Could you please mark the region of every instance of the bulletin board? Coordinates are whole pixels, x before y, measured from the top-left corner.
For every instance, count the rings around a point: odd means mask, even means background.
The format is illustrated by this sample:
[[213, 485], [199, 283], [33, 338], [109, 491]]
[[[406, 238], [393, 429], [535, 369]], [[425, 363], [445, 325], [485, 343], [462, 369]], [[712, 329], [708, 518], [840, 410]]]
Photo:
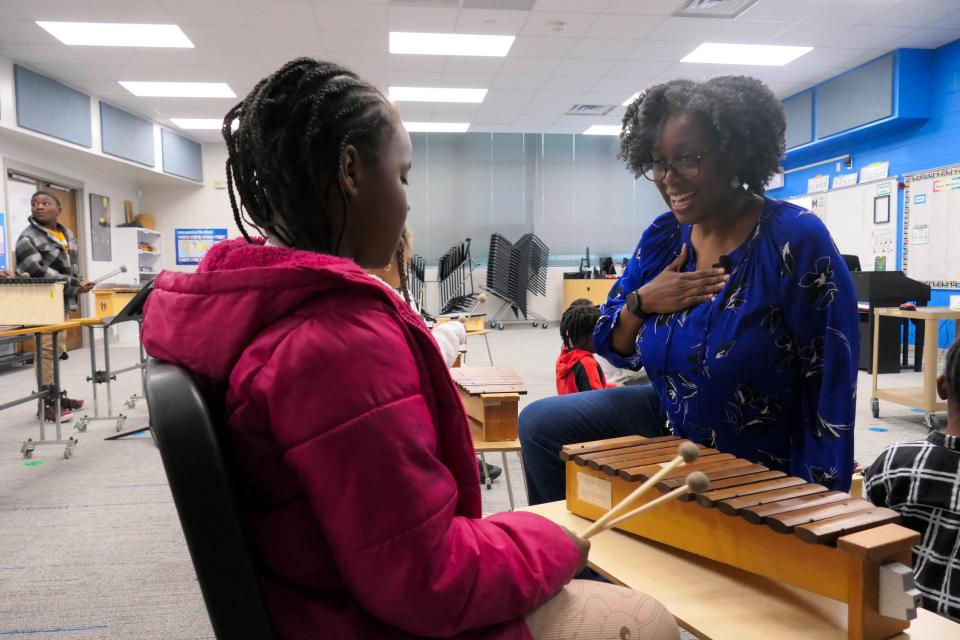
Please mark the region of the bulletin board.
[[880, 180], [832, 190], [821, 193], [804, 195], [787, 200], [810, 210], [823, 220], [841, 254], [858, 255], [863, 271], [896, 271], [897, 243], [897, 178]]
[[938, 289], [960, 289], [960, 166], [952, 166], [904, 175], [904, 222], [902, 232], [902, 264], [906, 275]]
[[208, 249], [218, 242], [227, 239], [227, 229], [199, 228], [176, 228], [175, 233], [176, 265], [196, 265], [200, 263]]

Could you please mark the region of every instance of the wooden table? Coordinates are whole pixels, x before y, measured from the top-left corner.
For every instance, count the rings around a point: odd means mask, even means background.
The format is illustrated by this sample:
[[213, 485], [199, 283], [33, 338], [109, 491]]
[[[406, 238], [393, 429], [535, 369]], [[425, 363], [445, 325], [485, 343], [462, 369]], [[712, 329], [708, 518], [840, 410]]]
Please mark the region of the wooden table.
[[[60, 323], [33, 327], [11, 328], [0, 332], [0, 338], [28, 335], [34, 335], [34, 355], [36, 367], [37, 391], [18, 399], [0, 405], [0, 410], [5, 409], [34, 400], [38, 400], [38, 415], [40, 436], [39, 440], [27, 439], [21, 443], [21, 454], [26, 458], [30, 458], [37, 445], [65, 445], [64, 458], [69, 459], [77, 442], [73, 437], [62, 439], [60, 412], [60, 368], [59, 348], [60, 332], [72, 329], [78, 329], [84, 326], [99, 323], [99, 318], [81, 318]], [[54, 354], [53, 363], [54, 374], [52, 389], [42, 389], [42, 368], [41, 335], [47, 333], [52, 334]], [[55, 418], [56, 439], [51, 440], [46, 439], [43, 401], [48, 398], [53, 401]]]
[[563, 306], [562, 310], [566, 310], [574, 300], [581, 298], [589, 299], [595, 305], [604, 304], [614, 283], [616, 282], [616, 278], [600, 278], [596, 279], [565, 279], [563, 282]]
[[[939, 320], [953, 320], [957, 329], [960, 329], [960, 311], [952, 310], [947, 307], [920, 307], [915, 310], [904, 310], [897, 308], [876, 308], [874, 312], [876, 317], [874, 324], [872, 376], [872, 394], [871, 405], [874, 418], [879, 418], [879, 401], [883, 400], [923, 410], [925, 422], [931, 430], [939, 426], [935, 412], [946, 412], [947, 402], [938, 400], [936, 385], [937, 374], [938, 324]], [[884, 389], [878, 389], [878, 354], [880, 317], [890, 317], [923, 321], [925, 337], [923, 349], [923, 387], [899, 387]]]
[[95, 299], [95, 310], [97, 318], [105, 318], [115, 316], [139, 293], [140, 289], [133, 287], [110, 287], [112, 288], [94, 289], [93, 291]]
[[[680, 625], [698, 638], [712, 640], [846, 640], [846, 606], [842, 603], [627, 534], [611, 529], [592, 538], [589, 566], [615, 583], [624, 585], [657, 598], [673, 613]], [[905, 633], [893, 637], [897, 640], [943, 640], [960, 638], [960, 625], [926, 610], [918, 609], [918, 616]], [[584, 531], [592, 522], [568, 513], [564, 500], [521, 509], [539, 514], [576, 532]]]

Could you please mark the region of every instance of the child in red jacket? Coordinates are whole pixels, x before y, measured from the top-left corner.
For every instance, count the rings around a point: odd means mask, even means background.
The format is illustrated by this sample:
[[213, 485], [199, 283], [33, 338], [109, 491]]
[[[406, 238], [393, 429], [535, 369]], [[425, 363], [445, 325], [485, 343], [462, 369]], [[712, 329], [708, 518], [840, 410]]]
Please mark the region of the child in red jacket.
[[556, 361], [556, 382], [558, 395], [608, 388], [604, 374], [594, 356], [595, 351], [592, 341], [593, 330], [599, 318], [599, 311], [590, 300], [582, 298], [574, 301], [562, 315], [560, 329], [563, 345], [562, 350]]
[[[146, 306], [143, 337], [151, 356], [188, 368], [222, 424], [218, 425], [241, 493], [240, 514], [278, 639], [397, 639], [418, 637], [496, 639], [627, 637], [655, 640], [678, 636], [672, 616], [652, 598], [611, 585], [571, 579], [585, 562], [589, 543], [533, 513], [514, 512], [482, 517], [478, 472], [467, 417], [438, 347], [421, 320], [404, 301], [364, 270], [386, 266], [396, 251], [409, 207], [405, 190], [412, 163], [412, 144], [398, 113], [378, 89], [337, 64], [300, 57], [263, 80], [225, 116], [222, 129], [227, 151], [226, 175], [231, 208], [244, 238], [219, 243], [207, 252], [196, 273], [161, 272]], [[596, 613], [596, 635], [581, 633], [583, 621]], [[252, 238], [251, 227], [268, 238]]]

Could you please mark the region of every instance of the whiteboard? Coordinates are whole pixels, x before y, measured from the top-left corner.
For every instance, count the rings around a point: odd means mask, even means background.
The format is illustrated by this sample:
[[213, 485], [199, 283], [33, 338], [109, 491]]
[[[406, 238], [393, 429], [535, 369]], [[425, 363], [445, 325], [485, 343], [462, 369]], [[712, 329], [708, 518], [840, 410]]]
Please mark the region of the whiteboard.
[[[788, 201], [811, 210], [823, 220], [841, 254], [855, 255], [859, 257], [861, 268], [866, 271], [896, 271], [897, 231], [897, 181], [894, 177], [820, 193], [789, 198]], [[889, 213], [887, 222], [874, 222], [875, 198], [889, 196], [889, 200], [875, 204], [889, 204]]]
[[22, 231], [29, 226], [29, 219], [32, 214], [31, 209], [31, 197], [38, 190], [35, 182], [27, 183], [8, 177], [6, 181], [6, 191], [7, 207], [9, 218], [8, 223], [11, 242], [14, 247]]
[[960, 289], [960, 203], [960, 167], [949, 167], [905, 175], [904, 216], [902, 251], [902, 264], [906, 274], [935, 288]]

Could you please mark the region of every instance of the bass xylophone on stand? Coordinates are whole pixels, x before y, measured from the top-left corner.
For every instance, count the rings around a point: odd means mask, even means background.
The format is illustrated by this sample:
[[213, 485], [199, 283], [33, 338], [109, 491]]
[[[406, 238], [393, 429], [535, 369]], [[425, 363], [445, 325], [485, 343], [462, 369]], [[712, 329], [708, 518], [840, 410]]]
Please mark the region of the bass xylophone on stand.
[[528, 393], [526, 387], [514, 369], [507, 367], [460, 367], [450, 369], [451, 375], [457, 386], [466, 411], [476, 432], [480, 439], [488, 442], [512, 440], [517, 439], [518, 405], [520, 395]]
[[[848, 495], [697, 444], [700, 455], [695, 462], [678, 467], [661, 477], [653, 493], [638, 500], [639, 506], [683, 485], [689, 473], [699, 470], [709, 478], [710, 489], [699, 495], [685, 495], [617, 525], [619, 529], [678, 549], [847, 603], [847, 637], [853, 640], [881, 640], [895, 635], [908, 627], [920, 600], [910, 572], [911, 549], [919, 540], [919, 534], [896, 524], [899, 514]], [[638, 483], [646, 480], [675, 458], [680, 440], [672, 436], [647, 439], [635, 435], [607, 440], [565, 446], [560, 454], [567, 467], [567, 509], [578, 516], [597, 520], [632, 492]]]
[[0, 325], [20, 326], [27, 325], [51, 325], [65, 322], [64, 289], [64, 281], [50, 278], [0, 278]]

